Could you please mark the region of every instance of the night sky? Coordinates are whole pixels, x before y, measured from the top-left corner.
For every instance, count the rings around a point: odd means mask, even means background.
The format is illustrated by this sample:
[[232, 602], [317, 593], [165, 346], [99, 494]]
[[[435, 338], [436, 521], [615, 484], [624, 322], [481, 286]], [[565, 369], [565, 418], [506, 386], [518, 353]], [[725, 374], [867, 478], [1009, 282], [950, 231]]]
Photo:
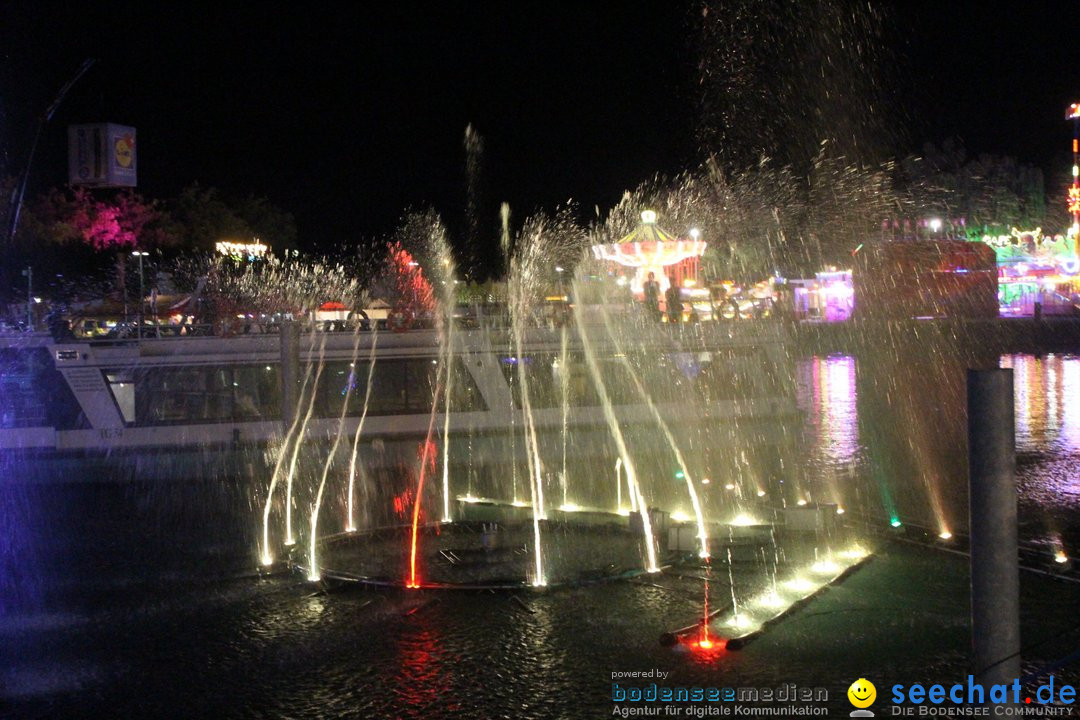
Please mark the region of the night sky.
[[[302, 245], [317, 250], [389, 232], [405, 207], [432, 204], [454, 228], [462, 228], [465, 200], [464, 128], [470, 121], [484, 138], [482, 187], [492, 229], [498, 201], [509, 201], [517, 218], [573, 197], [587, 214], [615, 203], [623, 191], [658, 172], [671, 173], [699, 162], [696, 137], [697, 2], [614, 3], [505, 2], [501, 3], [255, 4], [80, 3], [76, 6], [16, 0], [0, 9], [0, 135], [12, 175], [22, 164], [34, 120], [86, 56], [101, 60], [68, 96], [43, 139], [32, 177], [31, 192], [65, 181], [66, 124], [108, 120], [138, 127], [140, 191], [154, 197], [169, 196], [193, 181], [231, 193], [264, 195], [297, 217]], [[970, 151], [1008, 154], [1045, 170], [1048, 188], [1068, 171], [1071, 129], [1063, 118], [1066, 103], [1080, 99], [1080, 43], [1066, 31], [1079, 28], [1076, 2], [993, 3], [964, 1], [883, 3], [892, 68], [879, 69], [895, 105], [896, 133], [884, 144], [900, 155], [918, 151], [923, 143], [960, 135]]]

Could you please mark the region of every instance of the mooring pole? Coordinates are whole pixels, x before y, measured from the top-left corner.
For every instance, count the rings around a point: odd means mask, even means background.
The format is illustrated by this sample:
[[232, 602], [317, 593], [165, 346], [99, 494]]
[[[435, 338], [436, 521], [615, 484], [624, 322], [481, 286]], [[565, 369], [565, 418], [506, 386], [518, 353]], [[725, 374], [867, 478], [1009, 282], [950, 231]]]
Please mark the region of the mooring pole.
[[299, 327], [293, 319], [282, 320], [280, 331], [280, 346], [281, 358], [280, 369], [281, 385], [281, 415], [285, 429], [290, 427], [297, 409], [298, 400], [297, 396], [300, 364], [299, 357]]
[[1015, 475], [1015, 451], [1013, 373], [1011, 369], [968, 370], [967, 379], [969, 464], [971, 597], [973, 645], [973, 675], [985, 687], [994, 684], [1010, 684], [1019, 677], [1020, 659], [1018, 533]]

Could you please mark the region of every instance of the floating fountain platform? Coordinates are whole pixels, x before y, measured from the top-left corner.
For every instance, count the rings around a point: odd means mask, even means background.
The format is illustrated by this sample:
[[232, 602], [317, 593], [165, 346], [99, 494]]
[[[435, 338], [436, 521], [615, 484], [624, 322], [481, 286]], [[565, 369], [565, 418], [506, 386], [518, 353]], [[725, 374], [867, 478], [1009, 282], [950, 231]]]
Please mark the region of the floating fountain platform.
[[[534, 582], [533, 522], [529, 508], [475, 502], [465, 514], [465, 518], [449, 523], [431, 523], [420, 527], [417, 563], [421, 587], [439, 589], [486, 589], [519, 590], [541, 585]], [[627, 518], [611, 512], [576, 511], [570, 512], [551, 511], [548, 518], [540, 521], [545, 587], [576, 585], [628, 578], [643, 573], [644, 542], [641, 534], [632, 530]], [[407, 586], [411, 527], [391, 526], [362, 532], [342, 533], [320, 539], [318, 552], [320, 576], [325, 579], [377, 586]], [[297, 553], [293, 566], [306, 569], [307, 554]]]

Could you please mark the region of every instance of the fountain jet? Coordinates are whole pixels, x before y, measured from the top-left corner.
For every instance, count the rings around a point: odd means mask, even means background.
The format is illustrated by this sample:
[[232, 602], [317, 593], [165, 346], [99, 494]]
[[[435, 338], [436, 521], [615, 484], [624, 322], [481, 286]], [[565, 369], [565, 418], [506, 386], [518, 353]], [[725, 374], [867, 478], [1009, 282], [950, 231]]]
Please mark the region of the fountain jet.
[[315, 582], [321, 579], [316, 555], [318, 518], [327, 478], [340, 444], [355, 380], [355, 364], [359, 346], [360, 337], [358, 324], [355, 330], [352, 351], [352, 356], [342, 408], [335, 437], [324, 465], [314, 504], [312, 508], [309, 553], [309, 569], [308, 580]]
[[320, 380], [324, 367], [326, 334], [324, 334], [319, 347], [318, 362], [306, 412], [296, 438], [290, 460], [286, 486], [286, 533], [285, 546], [295, 546], [296, 540], [293, 532], [292, 515], [292, 494], [295, 474], [302, 441], [306, 434], [308, 425], [312, 416]]
[[[269, 486], [263, 514], [262, 549], [260, 556], [261, 564], [268, 567], [273, 564], [274, 558], [270, 549], [269, 534], [269, 524], [274, 492], [279, 480], [283, 464], [292, 440], [300, 422], [299, 407], [303, 400], [304, 393], [310, 380], [312, 372], [312, 366], [308, 363], [297, 400], [297, 411], [293, 413], [293, 420], [284, 437], [282, 446], [279, 452]], [[314, 335], [312, 341], [312, 349], [314, 345]]]
[[[647, 572], [654, 573], [660, 570], [657, 560], [655, 542], [647, 504], [638, 484], [635, 470], [618, 420], [616, 416], [583, 321], [579, 304], [575, 303], [574, 308], [578, 333], [582, 341], [585, 359], [600, 399], [604, 413], [621, 458], [631, 496], [636, 498], [646, 543], [646, 559], [645, 568]], [[577, 279], [574, 280], [575, 296], [580, 296]]]
[[354, 493], [357, 465], [358, 448], [366, 418], [371, 393], [373, 377], [376, 361], [376, 352], [378, 331], [376, 326], [372, 330], [371, 347], [368, 362], [368, 373], [363, 406], [360, 419], [354, 434], [351, 453], [348, 479], [347, 502], [347, 511], [346, 532], [355, 532], [356, 528], [354, 508]]
[[694, 512], [700, 544], [699, 557], [708, 558], [709, 554], [707, 533], [701, 504], [685, 459], [667, 423], [627, 357], [617, 336], [611, 326], [608, 313], [602, 308], [601, 313], [606, 331], [613, 343], [616, 356], [630, 377], [638, 395], [645, 400], [649, 409], [672, 451], [680, 468], [680, 472], [686, 482], [688, 492]]

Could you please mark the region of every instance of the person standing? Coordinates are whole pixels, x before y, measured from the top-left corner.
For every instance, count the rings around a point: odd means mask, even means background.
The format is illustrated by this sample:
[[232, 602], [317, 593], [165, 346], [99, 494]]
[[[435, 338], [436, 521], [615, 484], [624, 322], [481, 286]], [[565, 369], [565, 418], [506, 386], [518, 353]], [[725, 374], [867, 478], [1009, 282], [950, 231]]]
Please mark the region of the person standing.
[[666, 310], [669, 323], [674, 324], [680, 322], [683, 308], [682, 304], [681, 293], [674, 276], [669, 276], [669, 286], [665, 295]]
[[643, 287], [644, 293], [644, 301], [647, 313], [650, 319], [658, 322], [661, 316], [659, 307], [660, 289], [660, 283], [656, 281], [654, 272], [649, 272]]

